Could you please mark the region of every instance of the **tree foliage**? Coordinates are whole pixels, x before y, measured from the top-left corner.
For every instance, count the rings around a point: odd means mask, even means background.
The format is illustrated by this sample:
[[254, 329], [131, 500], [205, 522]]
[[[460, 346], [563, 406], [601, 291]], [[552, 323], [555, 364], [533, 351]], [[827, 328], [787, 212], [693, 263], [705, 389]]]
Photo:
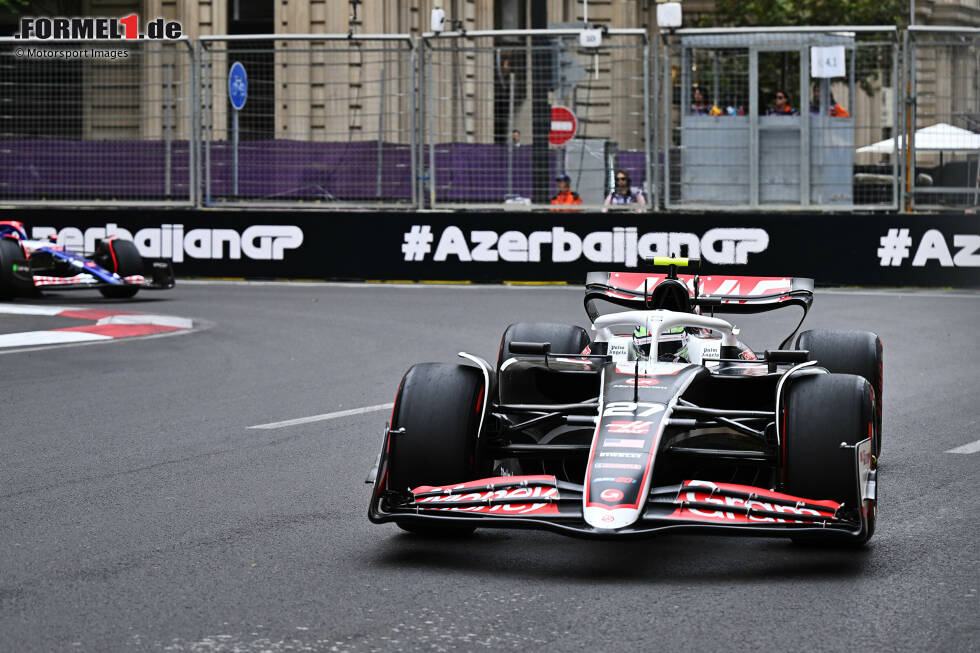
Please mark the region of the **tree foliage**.
[[902, 26], [906, 24], [908, 4], [903, 0], [715, 0], [715, 18], [705, 21], [720, 26], [746, 26], [895, 25]]

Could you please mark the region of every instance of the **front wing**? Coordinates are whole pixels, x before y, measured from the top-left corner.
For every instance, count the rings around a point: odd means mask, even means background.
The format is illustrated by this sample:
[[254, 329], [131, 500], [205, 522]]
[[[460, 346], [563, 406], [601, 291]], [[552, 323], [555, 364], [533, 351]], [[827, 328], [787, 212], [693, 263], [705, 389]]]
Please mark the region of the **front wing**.
[[169, 260], [161, 259], [144, 259], [144, 272], [150, 276], [138, 275], [133, 275], [122, 278], [121, 282], [107, 282], [91, 271], [83, 271], [70, 277], [60, 276], [32, 275], [30, 280], [36, 288], [56, 288], [60, 290], [75, 289], [94, 289], [124, 285], [129, 286], [138, 286], [142, 289], [169, 289], [175, 287], [175, 277], [172, 264]]
[[423, 486], [404, 491], [387, 489], [387, 440], [386, 436], [368, 514], [372, 522], [421, 522], [471, 525], [480, 527], [537, 528], [579, 537], [599, 539], [648, 536], [660, 533], [689, 531], [731, 534], [782, 536], [812, 534], [861, 539], [870, 527], [869, 512], [875, 499], [875, 474], [870, 469], [870, 439], [855, 445], [855, 473], [858, 477], [860, 493], [851, 504], [797, 497], [762, 488], [699, 480], [687, 480], [680, 484], [650, 488], [641, 518], [629, 527], [617, 529], [599, 529], [586, 523], [583, 514], [583, 486], [558, 480], [550, 475], [497, 477], [437, 487]]

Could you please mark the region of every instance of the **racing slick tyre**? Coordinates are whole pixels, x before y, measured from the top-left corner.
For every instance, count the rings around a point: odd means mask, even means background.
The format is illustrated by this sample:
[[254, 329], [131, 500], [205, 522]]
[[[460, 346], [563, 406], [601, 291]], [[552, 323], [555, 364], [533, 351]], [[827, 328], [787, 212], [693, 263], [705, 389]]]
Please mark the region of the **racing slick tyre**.
[[[393, 431], [405, 430], [390, 436], [388, 488], [401, 491], [423, 485], [439, 486], [473, 480], [480, 477], [478, 438], [484, 390], [484, 377], [478, 369], [462, 365], [439, 363], [425, 363], [412, 366], [403, 378], [394, 407], [391, 427]], [[476, 530], [473, 526], [423, 522], [411, 523], [397, 522], [403, 530], [426, 535], [464, 535]]]
[[23, 250], [17, 241], [9, 238], [0, 238], [0, 299], [11, 299], [19, 295], [26, 294], [32, 289], [33, 285], [17, 276], [14, 271], [20, 266], [27, 267], [27, 261]]
[[[842, 443], [853, 445], [869, 437], [869, 432], [873, 433], [873, 402], [868, 381], [860, 376], [847, 374], [817, 374], [796, 379], [789, 387], [784, 403], [785, 419], [782, 435], [785, 460], [784, 475], [786, 492], [797, 497], [818, 500], [832, 500], [845, 505], [844, 509], [854, 510], [860, 490], [855, 465], [854, 449], [841, 448]], [[876, 507], [875, 502], [863, 502], [859, 509], [867, 511], [868, 530], [856, 540], [845, 540], [850, 544], [864, 544], [874, 532]], [[842, 544], [841, 539], [801, 534], [791, 538], [794, 542], [808, 544], [819, 543]]]
[[[102, 243], [96, 254], [96, 259], [108, 270], [117, 274], [121, 277], [143, 274], [144, 268], [143, 260], [134, 243], [130, 241], [113, 238]], [[99, 289], [103, 296], [109, 298], [130, 298], [136, 295], [140, 286], [130, 285], [128, 286], [114, 286], [104, 287]]]
[[512, 356], [509, 345], [513, 342], [547, 342], [551, 344], [550, 351], [557, 354], [578, 354], [591, 344], [591, 340], [586, 330], [578, 326], [556, 323], [515, 323], [508, 326], [502, 337], [498, 354], [497, 369], [499, 370], [502, 363]]
[[855, 374], [868, 380], [875, 392], [875, 424], [877, 436], [874, 441], [873, 452], [876, 457], [880, 456], [881, 446], [883, 387], [883, 349], [881, 340], [876, 334], [866, 331], [826, 329], [816, 329], [802, 332], [797, 339], [796, 348], [810, 351], [810, 360], [816, 360], [820, 366], [835, 374]]

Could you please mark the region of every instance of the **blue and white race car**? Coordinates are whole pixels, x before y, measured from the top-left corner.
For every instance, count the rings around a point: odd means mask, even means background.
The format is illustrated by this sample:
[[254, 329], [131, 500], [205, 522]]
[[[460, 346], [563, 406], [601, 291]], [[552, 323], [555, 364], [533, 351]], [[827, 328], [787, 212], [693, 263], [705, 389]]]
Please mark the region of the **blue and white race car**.
[[133, 242], [114, 237], [96, 242], [95, 252], [90, 256], [72, 251], [51, 240], [30, 240], [21, 221], [0, 221], [0, 299], [10, 299], [18, 296], [36, 294], [44, 288], [71, 289], [98, 289], [103, 296], [110, 298], [131, 298], [141, 289], [169, 289], [175, 285], [172, 263], [166, 260], [143, 259]]

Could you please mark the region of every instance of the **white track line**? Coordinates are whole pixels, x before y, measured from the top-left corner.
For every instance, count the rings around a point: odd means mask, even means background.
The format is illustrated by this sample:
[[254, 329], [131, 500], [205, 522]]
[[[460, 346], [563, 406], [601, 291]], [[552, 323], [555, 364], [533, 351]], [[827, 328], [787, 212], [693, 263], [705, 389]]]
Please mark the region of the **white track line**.
[[35, 331], [0, 335], [0, 348], [47, 345], [112, 340], [111, 336], [81, 332], [59, 331]]
[[980, 440], [978, 440], [946, 451], [946, 453], [959, 454], [971, 454], [980, 452]]
[[301, 424], [322, 421], [349, 416], [390, 409], [393, 407], [393, 403], [382, 404], [352, 409], [323, 414], [264, 424], [249, 426], [248, 429], [274, 429]]

